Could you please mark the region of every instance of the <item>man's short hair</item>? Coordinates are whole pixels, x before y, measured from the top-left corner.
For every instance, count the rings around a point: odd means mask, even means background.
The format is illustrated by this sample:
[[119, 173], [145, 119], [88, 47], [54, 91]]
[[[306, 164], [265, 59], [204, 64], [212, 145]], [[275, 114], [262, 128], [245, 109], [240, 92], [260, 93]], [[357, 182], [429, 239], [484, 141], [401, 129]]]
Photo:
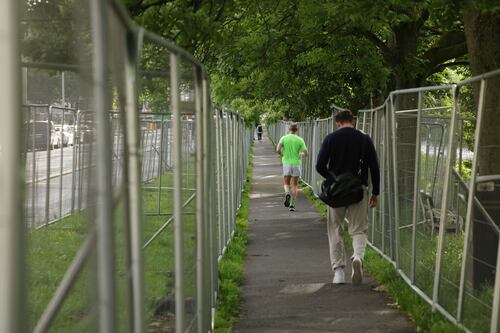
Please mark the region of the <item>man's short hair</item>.
[[294, 133], [298, 131], [298, 127], [297, 124], [293, 123], [295, 124], [291, 124], [289, 127], [289, 131], [293, 132]]
[[335, 115], [335, 121], [339, 123], [343, 123], [348, 122], [353, 123], [354, 121], [354, 117], [351, 111], [347, 110], [339, 112]]

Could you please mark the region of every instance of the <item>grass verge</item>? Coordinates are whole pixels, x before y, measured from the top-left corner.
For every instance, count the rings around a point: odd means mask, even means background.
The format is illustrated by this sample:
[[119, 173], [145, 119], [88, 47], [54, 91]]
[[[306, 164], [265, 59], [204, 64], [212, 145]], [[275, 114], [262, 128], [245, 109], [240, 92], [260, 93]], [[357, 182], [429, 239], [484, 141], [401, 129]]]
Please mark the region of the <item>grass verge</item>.
[[[52, 297], [61, 280], [93, 224], [85, 215], [87, 211], [82, 211], [45, 228], [30, 231], [28, 235], [28, 246], [27, 257], [28, 263], [27, 274], [29, 309], [29, 331], [33, 329]], [[153, 242], [144, 251], [144, 287], [146, 307], [146, 319], [149, 323], [154, 316], [156, 308], [163, 299], [170, 294], [173, 287], [174, 256], [172, 224]], [[50, 328], [50, 332], [93, 332], [95, 328], [96, 316], [94, 307], [95, 303], [95, 253], [93, 253], [70, 291]], [[117, 317], [117, 331], [126, 331], [130, 324], [128, 310], [129, 288], [127, 282], [128, 270], [126, 262], [126, 231], [123, 207], [123, 202], [119, 202], [114, 212], [113, 226]], [[144, 215], [142, 230], [144, 243], [169, 219], [173, 204], [171, 191], [163, 190], [160, 195], [149, 190], [142, 191], [144, 213], [151, 213], [160, 210], [161, 216]], [[191, 201], [184, 209], [185, 286], [185, 296], [193, 299], [195, 291], [195, 237], [195, 201]], [[171, 172], [166, 172], [162, 177], [161, 183], [163, 187], [172, 187], [173, 178]], [[195, 180], [194, 176], [183, 176], [184, 185], [189, 188], [194, 187]], [[158, 186], [159, 178], [147, 183], [148, 188]], [[187, 200], [193, 192], [185, 190], [183, 194], [183, 201]]]
[[249, 194], [251, 187], [251, 179], [253, 171], [253, 148], [251, 148], [247, 173], [247, 178], [242, 195], [242, 203], [237, 215], [235, 231], [233, 238], [229, 244], [225, 253], [219, 264], [219, 273], [220, 283], [217, 301], [215, 323], [215, 332], [219, 333], [230, 332], [233, 324], [239, 312], [241, 299], [240, 286], [243, 280], [243, 265], [246, 252], [249, 206]]
[[[393, 265], [371, 248], [367, 247], [364, 264], [367, 270], [374, 279], [382, 285], [377, 289], [388, 293], [395, 300], [397, 307], [406, 313], [414, 323], [419, 332], [443, 333], [462, 332], [462, 330], [457, 327], [440, 314], [432, 311], [431, 306], [420, 297], [398, 274]], [[315, 196], [311, 188], [305, 184], [301, 182], [301, 188], [304, 193], [312, 204], [326, 217], [326, 207], [324, 203]], [[351, 246], [351, 240], [347, 232], [345, 235], [346, 244]]]

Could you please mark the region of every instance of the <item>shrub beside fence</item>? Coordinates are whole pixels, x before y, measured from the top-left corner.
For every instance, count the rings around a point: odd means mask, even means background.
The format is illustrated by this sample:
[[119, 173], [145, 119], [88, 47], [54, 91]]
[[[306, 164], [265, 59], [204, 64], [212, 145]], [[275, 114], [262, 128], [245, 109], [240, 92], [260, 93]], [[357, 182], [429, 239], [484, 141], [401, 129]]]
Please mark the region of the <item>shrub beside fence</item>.
[[[369, 211], [369, 239], [373, 248], [394, 264], [398, 272], [415, 291], [437, 311], [464, 330], [474, 332], [497, 332], [500, 296], [500, 273], [497, 269], [500, 249], [498, 240], [500, 220], [500, 175], [491, 171], [484, 156], [490, 154], [500, 154], [499, 134], [483, 132], [485, 114], [499, 111], [500, 105], [490, 102], [498, 99], [498, 85], [500, 74], [499, 70], [453, 85], [393, 91], [383, 105], [373, 109], [357, 111], [357, 128], [370, 135], [378, 152], [382, 175], [381, 194], [378, 207]], [[317, 195], [321, 179], [313, 172], [318, 150], [323, 139], [335, 127], [331, 117], [299, 124], [299, 135], [303, 136], [312, 154], [303, 163], [304, 179]], [[286, 132], [287, 122], [279, 122], [269, 125], [269, 132], [275, 142]]]

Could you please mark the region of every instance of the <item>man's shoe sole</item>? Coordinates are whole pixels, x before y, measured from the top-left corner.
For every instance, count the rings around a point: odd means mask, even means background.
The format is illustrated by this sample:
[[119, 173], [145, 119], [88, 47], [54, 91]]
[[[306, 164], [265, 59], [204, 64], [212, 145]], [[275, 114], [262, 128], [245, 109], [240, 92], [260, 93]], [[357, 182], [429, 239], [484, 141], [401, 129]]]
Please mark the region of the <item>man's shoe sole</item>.
[[362, 283], [363, 276], [362, 269], [362, 264], [360, 260], [354, 260], [352, 263], [353, 274], [352, 275], [352, 284], [355, 285], [361, 285]]
[[334, 279], [332, 283], [335, 285], [344, 285], [346, 283], [345, 280], [345, 279], [338, 281], [337, 281]]
[[295, 209], [296, 208], [292, 207], [288, 210], [291, 211], [295, 211]]
[[291, 196], [290, 194], [286, 194], [284, 204], [285, 207], [289, 207], [290, 203]]

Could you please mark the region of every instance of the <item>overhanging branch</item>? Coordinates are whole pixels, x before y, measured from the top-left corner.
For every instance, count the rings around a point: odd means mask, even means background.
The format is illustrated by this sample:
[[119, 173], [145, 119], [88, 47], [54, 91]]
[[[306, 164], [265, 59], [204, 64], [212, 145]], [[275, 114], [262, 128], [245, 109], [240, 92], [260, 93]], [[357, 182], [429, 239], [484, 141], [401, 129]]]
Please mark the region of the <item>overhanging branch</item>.
[[425, 52], [422, 57], [427, 64], [427, 68], [431, 70], [436, 67], [452, 59], [456, 59], [461, 57], [467, 54], [467, 48], [464, 31], [455, 30], [454, 31], [450, 31], [443, 34], [436, 44]]
[[365, 38], [376, 46], [381, 52], [384, 58], [384, 59], [388, 59], [392, 56], [392, 52], [390, 48], [376, 35], [373, 32], [364, 30], [358, 30], [360, 31], [355, 31], [351, 32], [351, 35]]
[[136, 16], [140, 14], [150, 8], [163, 5], [165, 4], [174, 2], [176, 0], [159, 0], [152, 2], [148, 3], [144, 3], [144, 0], [140, 0], [139, 2], [134, 5], [128, 7], [129, 11], [132, 16]]
[[428, 72], [428, 76], [432, 75], [432, 74], [441, 72], [442, 71], [447, 68], [459, 66], [467, 66], [471, 64], [467, 61], [456, 61], [454, 62], [449, 62], [440, 64], [436, 66], [431, 70]]

